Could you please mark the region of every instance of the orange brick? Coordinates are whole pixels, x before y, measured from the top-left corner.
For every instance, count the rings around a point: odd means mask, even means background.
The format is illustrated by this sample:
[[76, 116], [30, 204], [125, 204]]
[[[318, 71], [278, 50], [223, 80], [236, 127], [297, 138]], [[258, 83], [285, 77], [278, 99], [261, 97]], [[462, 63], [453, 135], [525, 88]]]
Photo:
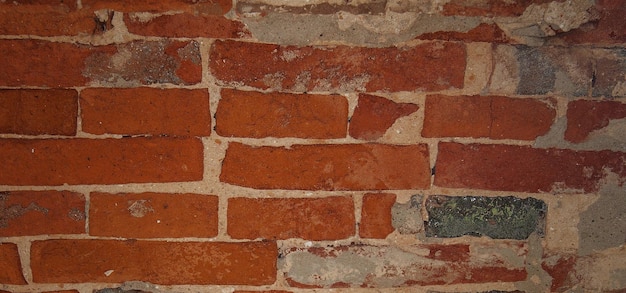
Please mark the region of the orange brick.
[[127, 15], [125, 15], [125, 23], [130, 33], [146, 36], [177, 37], [195, 37], [218, 38], [239, 38], [251, 35], [242, 22], [228, 19], [220, 15], [196, 15], [189, 13], [180, 13], [182, 14], [164, 15], [158, 16], [147, 21]]
[[126, 241], [110, 240], [50, 240], [33, 242], [31, 248], [31, 265], [34, 283], [121, 283], [127, 281], [141, 281], [166, 285], [176, 284], [223, 285], [272, 285], [276, 279], [277, 246], [275, 242], [243, 242], [231, 243], [209, 242], [171, 242], [130, 240]]
[[152, 193], [125, 194], [92, 193], [90, 197], [90, 214], [89, 231], [90, 235], [135, 238], [199, 237], [204, 238], [217, 236], [218, 226], [218, 198], [214, 196], [195, 194], [174, 194]]
[[0, 267], [2, 267], [2, 270], [0, 270], [0, 283], [4, 284], [8, 284], [21, 285], [26, 284], [25, 278], [22, 273], [21, 263], [18, 251], [17, 245], [12, 243], [0, 243]]
[[143, 88], [121, 89], [110, 89], [98, 88], [83, 90], [80, 95], [82, 126], [83, 131], [95, 134], [127, 134], [134, 135], [143, 134], [181, 136], [206, 136], [210, 135], [211, 114], [209, 108], [209, 95], [207, 90], [167, 89]]
[[7, 133], [34, 135], [48, 134], [55, 135], [75, 135], [77, 126], [78, 100], [77, 92], [73, 90], [59, 90], [51, 89], [49, 90], [0, 90], [0, 132]]
[[359, 94], [358, 103], [350, 120], [350, 126], [349, 130], [350, 136], [358, 139], [371, 140], [375, 140], [383, 136], [398, 118], [409, 115], [419, 109], [418, 105], [407, 103], [396, 103], [390, 100], [381, 97], [365, 94]]
[[0, 192], [0, 236], [17, 236], [51, 234], [80, 234], [85, 233], [85, 199], [81, 194], [65, 191], [9, 191], [5, 192]]
[[122, 139], [58, 139], [38, 140], [0, 139], [0, 160], [3, 164], [3, 172], [0, 172], [0, 184], [9, 185], [52, 185], [75, 184], [100, 184], [189, 181], [201, 181], [203, 174], [203, 146], [200, 139], [190, 138], [124, 138]]
[[224, 89], [222, 92], [216, 115], [216, 132], [222, 136], [251, 137], [255, 138], [272, 137], [325, 138], [345, 138], [347, 130], [348, 103], [346, 98], [338, 95], [313, 95], [274, 93], [265, 93]]
[[371, 48], [339, 46], [330, 48], [284, 46], [226, 40], [218, 40], [211, 46], [209, 69], [220, 83], [230, 85], [246, 85], [261, 89], [287, 90], [300, 92], [313, 90], [336, 91], [403, 91], [426, 90], [432, 91], [463, 87], [466, 62], [466, 51], [463, 43], [429, 43], [408, 47]]
[[606, 175], [606, 171], [614, 173], [623, 180], [626, 176], [626, 153], [607, 151], [577, 151], [562, 149], [537, 149], [525, 146], [472, 144], [466, 145], [455, 143], [440, 143], [436, 166], [435, 185], [445, 187], [527, 192], [594, 192], [598, 190], [598, 185]]
[[445, 31], [439, 31], [431, 33], [426, 33], [418, 36], [416, 39], [433, 40], [458, 41], [475, 42], [504, 43], [509, 43], [511, 41], [504, 31], [496, 24], [481, 23], [467, 32]]
[[599, 101], [577, 100], [569, 103], [567, 111], [567, 128], [565, 132], [565, 139], [572, 142], [579, 143], [587, 139], [588, 135], [595, 130], [601, 129], [609, 125], [610, 120], [617, 119], [621, 119], [626, 117], [626, 104], [616, 101]]
[[254, 147], [232, 142], [227, 149], [220, 176], [222, 182], [261, 189], [347, 190], [419, 189], [424, 189], [430, 187], [430, 173], [428, 149], [426, 145], [407, 145], [403, 146], [374, 144], [324, 145], [294, 145], [288, 149], [280, 147]]
[[92, 34], [95, 28], [94, 14], [89, 11], [78, 11], [75, 1], [52, 0], [50, 1], [6, 1], [0, 2], [0, 35], [26, 35], [49, 36]]
[[556, 111], [550, 104], [534, 99], [524, 99], [493, 96], [455, 96], [429, 95], [426, 100], [424, 126], [421, 134], [425, 137], [487, 137], [495, 139], [511, 139], [532, 140], [548, 132], [556, 116]]
[[271, 239], [278, 239], [299, 238], [311, 240], [334, 240], [343, 239], [353, 236], [355, 231], [354, 205], [351, 196], [341, 197], [311, 198], [280, 198], [266, 199], [232, 198], [228, 200], [228, 234], [232, 237], [238, 239], [254, 239], [258, 238]]
[[396, 194], [365, 194], [363, 198], [361, 217], [359, 228], [359, 235], [364, 238], [373, 238], [384, 239], [395, 230], [392, 224], [391, 210], [396, 201]]
[[159, 12], [180, 11], [191, 12], [195, 14], [224, 14], [232, 8], [232, 1], [228, 0], [165, 0], [161, 1], [145, 0], [128, 1], [114, 0], [81, 0], [82, 4], [85, 9], [97, 10], [102, 9], [109, 9], [124, 12]]

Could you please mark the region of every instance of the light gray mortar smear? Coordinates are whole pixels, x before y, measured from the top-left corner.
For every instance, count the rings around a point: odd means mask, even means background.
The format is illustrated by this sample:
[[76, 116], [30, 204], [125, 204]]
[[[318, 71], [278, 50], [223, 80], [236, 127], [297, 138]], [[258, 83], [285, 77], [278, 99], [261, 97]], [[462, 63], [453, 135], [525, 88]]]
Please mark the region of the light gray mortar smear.
[[567, 128], [567, 117], [561, 117], [554, 123], [548, 133], [536, 139], [533, 147], [538, 148], [564, 148], [576, 150], [599, 150], [626, 151], [626, 124], [620, 120], [612, 120], [607, 127], [592, 132], [586, 140], [580, 143], [572, 143], [564, 139], [564, 135]]
[[424, 221], [421, 214], [422, 196], [417, 195], [413, 195], [408, 202], [403, 204], [399, 203], [395, 203], [392, 207], [392, 226], [401, 234], [416, 234], [422, 232], [424, 229]]
[[541, 237], [535, 233], [532, 233], [528, 239], [528, 252], [525, 263], [528, 276], [526, 281], [516, 283], [516, 288], [524, 292], [548, 292], [552, 281], [552, 278], [541, 266], [543, 254], [543, 249]]
[[591, 205], [588, 209], [580, 214], [580, 220], [578, 225], [579, 235], [579, 249], [578, 254], [582, 256], [588, 255], [608, 248], [622, 246], [626, 241], [626, 184], [619, 186], [616, 182], [606, 184], [601, 187], [599, 192], [600, 196], [598, 200]]

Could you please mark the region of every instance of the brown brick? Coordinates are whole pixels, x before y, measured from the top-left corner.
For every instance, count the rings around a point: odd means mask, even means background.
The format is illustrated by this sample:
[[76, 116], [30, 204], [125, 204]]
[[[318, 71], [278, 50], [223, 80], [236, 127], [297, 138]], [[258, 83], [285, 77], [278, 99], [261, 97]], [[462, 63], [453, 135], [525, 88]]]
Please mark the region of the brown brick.
[[203, 179], [203, 147], [200, 139], [150, 138], [125, 138], [123, 139], [60, 139], [38, 140], [0, 139], [0, 160], [3, 164], [3, 170], [0, 174], [0, 184], [9, 185], [53, 185], [74, 184], [104, 184], [156, 182], [195, 181]]
[[78, 98], [77, 92], [73, 90], [59, 90], [51, 89], [49, 90], [0, 90], [0, 132], [7, 133], [34, 135], [48, 134], [55, 135], [75, 135], [77, 126]]
[[556, 111], [551, 105], [540, 100], [501, 97], [497, 96], [455, 96], [429, 95], [426, 100], [424, 126], [422, 132], [423, 137], [487, 137], [495, 139], [513, 139], [532, 140], [548, 132], [556, 116]]
[[329, 190], [371, 190], [394, 189], [424, 189], [430, 187], [430, 173], [428, 149], [425, 144], [404, 146], [373, 144], [325, 145], [294, 145], [289, 148], [275, 147], [254, 147], [237, 143], [230, 143], [223, 162], [220, 180], [225, 183], [262, 189], [280, 189]]
[[577, 260], [577, 255], [566, 254], [564, 255], [560, 255], [544, 256], [544, 259], [541, 265], [543, 270], [547, 272], [552, 277], [551, 292], [564, 292], [568, 290], [573, 286], [572, 277], [576, 275], [576, 270], [575, 268]]
[[157, 16], [147, 21], [131, 15], [125, 15], [125, 23], [130, 33], [146, 36], [175, 37], [195, 37], [218, 38], [239, 38], [251, 35], [242, 22], [228, 19], [220, 15], [196, 15], [188, 13], [165, 15]]
[[473, 16], [521, 16], [527, 7], [533, 4], [540, 4], [550, 2], [552, 0], [530, 0], [518, 1], [498, 0], [476, 1], [452, 0], [444, 5], [442, 13], [446, 15]]
[[490, 24], [484, 23], [480, 23], [479, 25], [465, 32], [445, 31], [439, 31], [431, 33], [426, 33], [418, 36], [416, 39], [431, 40], [458, 41], [477, 42], [502, 43], [509, 43], [511, 41], [504, 31], [495, 23]]
[[311, 198], [272, 198], [266, 199], [232, 198], [228, 200], [228, 234], [232, 237], [238, 239], [254, 239], [258, 238], [271, 239], [277, 239], [300, 238], [310, 240], [332, 240], [345, 239], [354, 235], [355, 229], [354, 206], [352, 198], [348, 196], [341, 197]]
[[347, 130], [348, 103], [346, 98], [339, 95], [316, 95], [273, 93], [265, 93], [225, 89], [221, 91], [221, 96], [216, 115], [216, 132], [222, 136], [251, 137], [255, 138], [274, 137], [325, 138], [345, 138]]
[[139, 134], [185, 136], [206, 136], [210, 135], [211, 116], [209, 106], [209, 95], [207, 90], [167, 89], [145, 88], [119, 89], [110, 89], [98, 88], [83, 90], [80, 95], [80, 100], [83, 131], [95, 134], [126, 134], [135, 135]]
[[25, 278], [22, 273], [21, 263], [18, 251], [17, 245], [12, 243], [0, 243], [0, 267], [2, 267], [2, 270], [0, 270], [0, 283], [4, 284], [8, 284], [21, 285], [26, 284]]
[[153, 193], [125, 194], [92, 193], [90, 197], [90, 214], [89, 231], [90, 235], [135, 238], [158, 238], [181, 237], [192, 237], [207, 238], [216, 236], [218, 229], [218, 198], [215, 196], [195, 194], [175, 194]]
[[537, 149], [525, 146], [472, 144], [466, 145], [455, 143], [440, 143], [436, 166], [435, 185], [444, 187], [529, 192], [593, 192], [598, 190], [598, 185], [608, 172], [616, 173], [618, 177], [626, 178], [626, 153], [606, 151], [577, 151], [562, 149]]
[[85, 198], [80, 194], [67, 191], [9, 191], [5, 192], [0, 192], [0, 236], [18, 236], [52, 234], [80, 234], [85, 233]]
[[0, 35], [26, 35], [49, 36], [90, 34], [95, 30], [94, 14], [88, 11], [78, 11], [75, 1], [52, 0], [54, 1], [6, 1], [0, 2]]
[[600, 101], [578, 100], [569, 103], [567, 111], [567, 128], [565, 132], [565, 139], [572, 142], [578, 143], [587, 139], [588, 135], [592, 132], [603, 128], [609, 125], [610, 120], [617, 119], [621, 119], [626, 117], [626, 104], [615, 101]]
[[179, 11], [190, 12], [195, 14], [214, 15], [222, 15], [229, 11], [232, 7], [232, 1], [228, 0], [166, 0], [162, 1], [144, 0], [131, 1], [109, 0], [81, 0], [82, 4], [85, 9], [97, 10], [102, 9], [109, 9], [124, 12], [152, 12], [156, 13], [160, 12]]
[[387, 194], [383, 193], [381, 194], [365, 194], [363, 198], [361, 217], [359, 228], [359, 235], [364, 238], [373, 238], [384, 239], [395, 230], [392, 224], [391, 211], [392, 207], [396, 201], [396, 194]]
[[241, 290], [237, 290], [233, 292], [236, 293], [292, 293], [292, 291], [276, 290], [265, 290], [257, 291]]
[[465, 46], [461, 43], [434, 42], [407, 47], [366, 48], [339, 46], [331, 48], [301, 47], [219, 40], [215, 42], [210, 51], [210, 62], [209, 67], [212, 73], [222, 84], [239, 85], [246, 85], [262, 89], [268, 89], [298, 91], [324, 90], [335, 91], [351, 91], [355, 90], [378, 91], [390, 91], [441, 90], [463, 87], [466, 61]]
[[59, 87], [66, 87], [84, 85], [88, 80], [82, 73], [85, 61], [92, 52], [99, 51], [103, 54], [109, 54], [114, 52], [115, 48], [110, 46], [100, 47], [89, 47], [66, 43], [59, 43], [40, 40], [0, 40], [0, 65], [0, 86], [18, 86], [25, 85]]
[[31, 266], [33, 274], [33, 281], [37, 283], [120, 283], [133, 280], [166, 285], [172, 284], [263, 285], [274, 284], [276, 277], [277, 246], [275, 242], [243, 242], [231, 243], [209, 242], [170, 242], [131, 240], [126, 241], [108, 240], [49, 240], [33, 242], [31, 248]]
[[417, 105], [408, 103], [396, 103], [390, 100], [381, 97], [365, 94], [360, 94], [357, 105], [351, 118], [349, 132], [352, 137], [365, 140], [375, 140], [383, 136], [387, 130], [397, 119], [412, 114], [420, 108]]

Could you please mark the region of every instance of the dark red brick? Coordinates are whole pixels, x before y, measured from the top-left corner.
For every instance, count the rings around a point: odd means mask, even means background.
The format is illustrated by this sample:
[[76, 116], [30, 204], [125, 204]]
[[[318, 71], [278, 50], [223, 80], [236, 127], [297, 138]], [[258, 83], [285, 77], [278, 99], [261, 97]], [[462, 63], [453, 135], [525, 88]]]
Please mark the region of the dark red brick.
[[537, 149], [526, 146], [470, 144], [466, 145], [455, 143], [440, 143], [436, 166], [435, 185], [443, 187], [528, 192], [593, 192], [598, 190], [598, 185], [608, 172], [616, 173], [623, 181], [626, 177], [626, 153], [607, 151], [577, 151], [562, 149]]
[[443, 14], [446, 15], [473, 16], [503, 16], [507, 17], [514, 16], [518, 16], [522, 15], [526, 8], [533, 4], [539, 4], [551, 2], [551, 0], [524, 0], [518, 1], [498, 0], [476, 1], [453, 0], [443, 5]]
[[324, 145], [293, 145], [289, 149], [280, 147], [255, 147], [233, 142], [229, 144], [222, 166], [221, 182], [242, 186], [265, 189], [344, 190], [420, 189], [430, 187], [430, 172], [428, 150], [426, 144], [404, 146], [373, 144]]
[[420, 108], [417, 105], [408, 103], [396, 103], [390, 100], [381, 97], [365, 94], [360, 94], [357, 105], [351, 118], [349, 132], [352, 137], [365, 140], [375, 140], [383, 136], [387, 130], [397, 119], [412, 114]]
[[49, 134], [52, 135], [75, 135], [77, 130], [78, 96], [77, 92], [73, 90], [26, 90], [0, 90], [0, 133], [9, 133], [35, 135]]
[[145, 21], [139, 18], [125, 15], [125, 22], [129, 32], [134, 34], [146, 36], [175, 37], [193, 37], [220, 38], [239, 38], [249, 36], [250, 34], [242, 23], [238, 21], [228, 19], [220, 15], [196, 15], [188, 13], [165, 15], [156, 16], [149, 20]]
[[107, 9], [124, 12], [154, 12], [152, 13], [175, 11], [180, 11], [203, 15], [222, 15], [232, 9], [232, 1], [228, 0], [166, 0], [162, 1], [144, 0], [131, 1], [109, 0], [81, 0], [84, 9], [96, 10]]
[[348, 196], [342, 197], [310, 198], [278, 198], [266, 199], [232, 198], [228, 200], [228, 234], [235, 239], [255, 239], [259, 238], [270, 239], [277, 239], [300, 238], [310, 240], [336, 240], [349, 238], [355, 234], [354, 204], [352, 198]]
[[94, 14], [89, 11], [85, 11], [77, 10], [76, 1], [65, 1], [61, 0], [45, 1], [21, 1], [6, 1], [0, 2], [0, 35], [25, 35], [48, 36], [57, 36], [66, 35], [73, 36], [83, 34], [92, 34], [95, 28]]
[[501, 43], [508, 43], [512, 42], [505, 32], [495, 23], [490, 24], [484, 23], [480, 23], [479, 25], [465, 32], [445, 31], [439, 31], [431, 33], [426, 33], [418, 36], [417, 39], [430, 40], [459, 41], [478, 42]]
[[216, 132], [222, 136], [251, 137], [255, 138], [274, 137], [325, 138], [345, 138], [347, 130], [348, 103], [346, 98], [339, 95], [314, 95], [275, 93], [265, 93], [225, 89], [221, 91], [221, 96], [216, 115]]
[[288, 2], [282, 2], [287, 5], [273, 5], [267, 2], [253, 1], [237, 1], [236, 6], [236, 11], [241, 14], [252, 13], [264, 15], [275, 12], [284, 13], [286, 12], [296, 14], [334, 14], [338, 12], [346, 12], [352, 14], [383, 14], [386, 10], [386, 1], [350, 2], [345, 2], [329, 3], [321, 2], [313, 4], [307, 4], [295, 2], [292, 2], [295, 6]]
[[340, 91], [364, 90], [369, 91], [390, 91], [441, 90], [463, 87], [466, 61], [466, 47], [461, 43], [434, 42], [408, 47], [366, 48], [340, 46], [329, 48], [287, 46], [220, 40], [214, 43], [210, 51], [210, 70], [221, 84], [234, 85], [246, 85], [262, 89], [301, 91], [321, 90]]
[[[273, 284], [276, 279], [277, 246], [275, 242], [243, 242], [231, 243], [209, 242], [171, 242], [131, 240], [126, 241], [110, 240], [89, 240], [70, 239], [60, 240], [34, 241], [31, 246], [31, 265], [34, 283], [120, 283], [133, 280], [166, 285], [174, 284], [261, 285]], [[107, 277], [106, 272], [110, 273]]]
[[85, 198], [80, 194], [67, 191], [8, 191], [6, 192], [0, 192], [0, 236], [14, 236], [37, 235], [62, 234], [85, 234]]
[[614, 119], [619, 119], [626, 118], [626, 104], [616, 101], [600, 101], [579, 100], [568, 103], [567, 113], [567, 128], [565, 132], [565, 139], [572, 142], [579, 143], [587, 139], [588, 135], [592, 132], [608, 126], [610, 121]]
[[153, 193], [125, 194], [92, 193], [90, 197], [90, 210], [89, 235], [134, 238], [155, 238], [188, 237], [210, 238], [216, 236], [218, 231], [218, 198], [215, 196], [195, 194], [175, 194]]
[[487, 137], [497, 139], [512, 139], [533, 140], [548, 132], [556, 116], [556, 111], [551, 104], [537, 99], [525, 99], [494, 96], [455, 96], [429, 95], [426, 100], [424, 126], [421, 134], [425, 137]]
[[0, 270], [0, 283], [5, 284], [22, 285], [26, 284], [25, 278], [22, 273], [22, 268], [17, 246], [16, 244], [10, 243], [0, 243], [0, 267], [2, 267], [2, 270]]
[[3, 164], [3, 172], [0, 172], [0, 185], [37, 185], [94, 184], [193, 181], [201, 180], [203, 176], [203, 146], [200, 139], [152, 138], [126, 138], [122, 139], [58, 139], [38, 140], [0, 139], [0, 160]]
[[392, 225], [391, 210], [396, 201], [396, 194], [383, 194], [365, 194], [363, 198], [361, 214], [361, 220], [359, 226], [359, 235], [364, 238], [373, 238], [384, 239], [395, 230]]
[[209, 106], [209, 95], [207, 90], [167, 89], [145, 88], [121, 89], [113, 89], [97, 88], [83, 90], [80, 95], [80, 100], [82, 123], [82, 130], [89, 133], [98, 134], [127, 134], [134, 135], [143, 134], [181, 136], [206, 136], [210, 135], [211, 116]]

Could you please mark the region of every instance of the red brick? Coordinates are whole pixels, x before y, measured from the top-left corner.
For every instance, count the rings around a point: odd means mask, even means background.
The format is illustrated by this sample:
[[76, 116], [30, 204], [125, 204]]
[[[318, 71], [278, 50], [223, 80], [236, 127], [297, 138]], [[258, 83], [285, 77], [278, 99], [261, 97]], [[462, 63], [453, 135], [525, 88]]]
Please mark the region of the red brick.
[[73, 90], [29, 90], [0, 90], [0, 132], [7, 133], [34, 135], [48, 134], [53, 135], [75, 135], [77, 126], [78, 100], [77, 92]]
[[76, 1], [72, 1], [54, 0], [55, 1], [12, 1], [0, 2], [0, 35], [26, 35], [49, 36], [90, 34], [95, 30], [94, 15], [90, 11], [77, 11]]
[[567, 128], [565, 132], [565, 139], [572, 142], [578, 143], [587, 139], [588, 135], [592, 132], [603, 128], [609, 125], [610, 120], [626, 118], [626, 104], [615, 101], [600, 101], [578, 100], [569, 103], [567, 113]]
[[391, 210], [396, 201], [396, 194], [364, 194], [361, 215], [361, 220], [359, 226], [359, 235], [364, 238], [373, 238], [384, 239], [395, 230], [392, 225]]
[[420, 108], [417, 105], [408, 103], [396, 103], [390, 100], [381, 97], [365, 94], [360, 94], [357, 105], [351, 118], [349, 132], [352, 137], [365, 140], [375, 140], [383, 136], [387, 130], [397, 119], [412, 114]]
[[225, 89], [221, 91], [221, 96], [216, 115], [216, 132], [222, 136], [251, 137], [255, 138], [274, 137], [325, 138], [345, 138], [347, 130], [348, 103], [346, 98], [339, 95], [314, 95], [275, 93], [265, 93]]
[[67, 191], [8, 191], [6, 192], [0, 192], [0, 236], [17, 236], [34, 235], [57, 234], [80, 234], [85, 233], [85, 198], [80, 194]]
[[[231, 243], [209, 242], [168, 242], [132, 240], [125, 241], [109, 240], [49, 240], [33, 242], [31, 248], [31, 266], [33, 274], [33, 281], [37, 283], [120, 283], [133, 280], [166, 285], [174, 284], [261, 285], [274, 284], [276, 277], [277, 246], [275, 242], [245, 242]], [[105, 272], [111, 273], [108, 277]]]
[[443, 10], [444, 15], [476, 16], [518, 16], [522, 15], [526, 8], [533, 4], [540, 4], [550, 2], [553, 0], [526, 0], [518, 1], [498, 0], [476, 1], [452, 0], [444, 5]]
[[431, 33], [426, 33], [418, 36], [416, 39], [431, 40], [460, 41], [477, 42], [502, 43], [510, 43], [511, 41], [504, 31], [495, 23], [490, 24], [482, 23], [466, 32], [443, 31], [439, 31]]
[[567, 32], [560, 33], [548, 39], [549, 43], [557, 45], [580, 44], [592, 44], [596, 45], [605, 44], [618, 44], [626, 42], [626, 24], [623, 20], [626, 13], [626, 0], [599, 0], [595, 2], [596, 6], [590, 11], [598, 18], [581, 25], [577, 28]]
[[576, 255], [555, 255], [557, 261], [546, 261], [546, 256], [544, 256], [544, 260], [541, 265], [544, 271], [545, 271], [552, 277], [551, 292], [564, 292], [572, 288], [572, 284], [571, 283], [572, 275], [575, 275], [575, 267], [577, 259]]
[[354, 235], [355, 231], [354, 205], [351, 196], [341, 197], [311, 198], [272, 198], [266, 199], [232, 198], [228, 200], [228, 234], [232, 237], [238, 239], [254, 239], [258, 238], [271, 239], [277, 239], [300, 238], [310, 240], [332, 240], [345, 239]]
[[455, 143], [440, 143], [436, 166], [435, 185], [444, 187], [529, 192], [594, 192], [598, 190], [598, 185], [608, 172], [616, 173], [623, 181], [626, 176], [626, 153], [606, 151], [577, 151], [562, 149], [537, 149], [525, 146], [501, 145], [486, 145], [474, 144], [466, 145]]
[[12, 243], [0, 243], [0, 267], [2, 267], [2, 270], [0, 270], [0, 283], [4, 284], [8, 284], [21, 285], [26, 284], [25, 278], [22, 273], [21, 263], [18, 251], [17, 245]]
[[236, 293], [292, 293], [292, 291], [276, 290], [267, 290], [257, 291], [241, 290], [237, 290], [233, 292]]
[[83, 90], [80, 95], [80, 100], [83, 131], [95, 134], [128, 134], [132, 135], [141, 134], [181, 136], [206, 136], [210, 135], [211, 114], [209, 108], [209, 95], [207, 90], [167, 89], [146, 88], [114, 89], [97, 88]]
[[218, 231], [218, 198], [215, 196], [195, 194], [175, 194], [153, 193], [124, 194], [92, 193], [90, 197], [90, 210], [89, 235], [134, 238], [158, 238], [181, 237], [192, 237], [207, 238], [216, 236]]
[[403, 146], [374, 144], [324, 145], [294, 145], [289, 148], [275, 147], [256, 147], [230, 142], [222, 165], [221, 182], [242, 186], [263, 189], [345, 190], [419, 189], [424, 189], [430, 187], [430, 173], [428, 149], [424, 144]]
[[161, 15], [146, 21], [136, 17], [125, 15], [125, 22], [129, 32], [134, 34], [146, 36], [175, 37], [195, 37], [218, 38], [239, 38], [251, 35], [242, 22], [231, 20], [219, 15], [196, 15], [188, 13], [181, 13], [183, 14]]
[[194, 14], [209, 15], [213, 14], [222, 15], [229, 11], [232, 7], [232, 1], [228, 0], [166, 0], [162, 1], [144, 0], [131, 1], [113, 0], [81, 0], [82, 4], [85, 9], [97, 10], [102, 9], [109, 9], [124, 12], [160, 12], [179, 11], [190, 12]]
[[342, 91], [364, 90], [369, 91], [388, 91], [441, 90], [463, 87], [466, 61], [466, 51], [463, 43], [434, 42], [408, 47], [367, 48], [339, 46], [330, 48], [302, 47], [240, 42], [228, 40], [219, 40], [214, 43], [210, 51], [210, 62], [209, 67], [212, 73], [222, 84], [239, 85], [246, 85], [262, 89], [301, 91], [319, 90]]
[[203, 145], [199, 139], [151, 138], [126, 138], [122, 139], [60, 139], [38, 140], [0, 139], [0, 159], [3, 163], [3, 170], [0, 174], [0, 185], [53, 185], [74, 184], [103, 184], [157, 182], [196, 181], [203, 178]]
[[495, 139], [510, 139], [533, 140], [548, 132], [556, 116], [556, 111], [550, 104], [540, 100], [512, 98], [493, 96], [455, 96], [429, 95], [426, 100], [424, 126], [421, 134], [425, 137], [487, 137]]

